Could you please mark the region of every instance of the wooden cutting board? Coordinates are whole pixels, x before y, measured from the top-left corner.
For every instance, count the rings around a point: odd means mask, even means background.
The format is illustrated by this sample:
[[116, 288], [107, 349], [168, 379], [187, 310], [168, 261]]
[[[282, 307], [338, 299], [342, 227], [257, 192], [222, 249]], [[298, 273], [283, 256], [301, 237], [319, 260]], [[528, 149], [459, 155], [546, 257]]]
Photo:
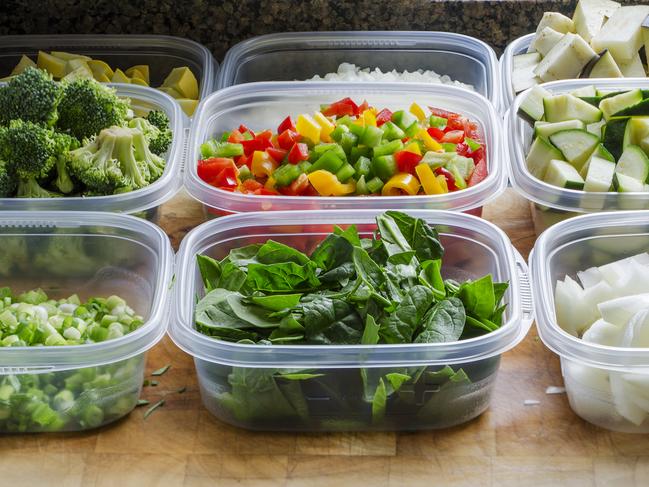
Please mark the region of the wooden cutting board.
[[[410, 433], [335, 433], [317, 434], [257, 433], [240, 430], [215, 420], [201, 405], [192, 359], [165, 339], [149, 353], [148, 372], [172, 363], [170, 371], [158, 378], [159, 386], [144, 389], [143, 397], [153, 403], [164, 396], [166, 404], [144, 421], [142, 408], [136, 410], [120, 422], [90, 433], [0, 437], [0, 487], [57, 486], [145, 487], [152, 486], [373, 486], [514, 486], [649, 486], [649, 435], [628, 435], [608, 432], [585, 423], [572, 413], [564, 394], [546, 395], [546, 387], [563, 385], [557, 357], [545, 348], [533, 328], [525, 340], [514, 350], [504, 354], [492, 405], [484, 415], [464, 425], [447, 430]], [[525, 258], [535, 240], [528, 203], [510, 190], [486, 208], [483, 216], [504, 229]], [[164, 206], [161, 224], [171, 237], [175, 248], [186, 232], [202, 221], [202, 207], [183, 193]], [[539, 401], [539, 405], [525, 406], [527, 399]]]

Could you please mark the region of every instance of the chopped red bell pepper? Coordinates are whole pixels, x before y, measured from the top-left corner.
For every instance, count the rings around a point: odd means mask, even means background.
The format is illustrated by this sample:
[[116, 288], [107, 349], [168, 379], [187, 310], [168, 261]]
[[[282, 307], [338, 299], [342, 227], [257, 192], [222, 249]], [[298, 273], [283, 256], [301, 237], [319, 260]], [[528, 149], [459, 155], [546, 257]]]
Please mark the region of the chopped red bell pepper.
[[398, 151], [393, 154], [395, 161], [400, 172], [404, 172], [412, 174], [415, 174], [415, 168], [419, 163], [423, 159], [421, 155], [408, 151]]
[[472, 152], [467, 157], [471, 157], [476, 165], [482, 160], [485, 158], [485, 152], [483, 147], [480, 147], [480, 148]]
[[238, 131], [242, 134], [246, 133], [247, 131], [254, 139], [255, 137], [255, 133], [245, 125], [241, 124], [238, 129]]
[[369, 108], [369, 105], [367, 101], [365, 99], [360, 106], [359, 104], [356, 114], [357, 115], [359, 115]]
[[309, 156], [309, 152], [307, 144], [303, 143], [295, 143], [291, 149], [288, 154], [288, 162], [291, 164], [297, 164], [303, 161], [308, 160]]
[[448, 119], [456, 118], [460, 117], [460, 115], [456, 113], [448, 111], [443, 109], [432, 107], [428, 107], [430, 110], [432, 115]]
[[210, 184], [215, 180], [224, 169], [231, 167], [237, 170], [233, 160], [229, 158], [210, 158], [198, 161], [197, 170], [198, 176], [204, 181]]
[[322, 111], [323, 115], [328, 116], [332, 116], [341, 117], [345, 115], [356, 115], [358, 112], [358, 106], [351, 98], [347, 97], [330, 104], [327, 108]]
[[388, 109], [382, 109], [376, 116], [376, 120], [377, 126], [380, 126], [387, 122], [391, 120], [393, 112]]
[[241, 187], [242, 192], [246, 193], [251, 192], [253, 192], [263, 187], [263, 184], [262, 184], [254, 179], [246, 179], [246, 180], [242, 182]]
[[266, 151], [271, 158], [277, 162], [280, 163], [283, 161], [286, 156], [288, 152], [288, 150], [284, 149], [274, 148], [270, 147]]
[[240, 156], [235, 160], [237, 167], [241, 167], [244, 165], [248, 166], [248, 168], [251, 168], [252, 161], [252, 157], [250, 156], [249, 156], [244, 155]]
[[449, 192], [456, 191], [458, 188], [455, 182], [455, 179], [451, 172], [446, 169], [442, 167], [439, 167], [434, 170], [435, 175], [443, 175], [446, 181]]
[[488, 173], [486, 159], [483, 157], [477, 162], [473, 171], [467, 183], [468, 187], [471, 187], [476, 185], [482, 181], [487, 177]]
[[273, 134], [271, 130], [266, 130], [261, 132], [254, 137], [257, 139], [266, 140], [270, 141], [272, 137]]
[[299, 142], [301, 137], [299, 133], [295, 130], [287, 129], [281, 133], [278, 137], [278, 144], [280, 148], [287, 150], [291, 149], [295, 143]]
[[280, 193], [289, 196], [297, 196], [304, 195], [309, 188], [311, 186], [307, 175], [303, 173], [288, 186], [279, 189]]
[[244, 153], [247, 156], [251, 155], [255, 151], [264, 151], [268, 148], [273, 146], [272, 145], [269, 139], [257, 137], [251, 140], [244, 140], [240, 142], [243, 145]]
[[444, 136], [440, 140], [440, 142], [445, 143], [461, 143], [464, 139], [464, 132], [460, 130], [454, 130], [444, 134]]
[[457, 154], [466, 157], [471, 157], [471, 150], [468, 145], [464, 142], [461, 142], [456, 145], [456, 149], [455, 150]]
[[291, 117], [287, 116], [280, 124], [277, 129], [277, 133], [281, 133], [280, 134], [286, 130], [289, 130], [296, 131], [296, 128], [294, 123]]
[[238, 187], [239, 183], [237, 176], [238, 176], [238, 170], [234, 164], [225, 168], [218, 174], [216, 178], [209, 183], [210, 184], [219, 188], [223, 189], [227, 189], [234, 190]]
[[427, 129], [428, 134], [433, 138], [439, 142], [444, 135], [444, 131], [438, 128], [434, 127], [431, 127]]
[[243, 135], [240, 131], [236, 129], [232, 131], [228, 137], [227, 142], [232, 143], [239, 143], [244, 139]]

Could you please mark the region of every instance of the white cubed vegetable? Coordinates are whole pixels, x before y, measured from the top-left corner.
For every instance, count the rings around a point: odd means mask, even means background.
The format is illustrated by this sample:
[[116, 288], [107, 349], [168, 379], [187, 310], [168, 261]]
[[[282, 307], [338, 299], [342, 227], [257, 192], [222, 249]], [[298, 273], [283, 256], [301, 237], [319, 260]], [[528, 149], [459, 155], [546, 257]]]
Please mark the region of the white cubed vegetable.
[[640, 407], [632, 400], [633, 392], [628, 386], [621, 373], [617, 372], [610, 372], [610, 380], [612, 397], [617, 412], [625, 419], [636, 425], [641, 425], [647, 417], [647, 412]]
[[591, 43], [592, 47], [599, 52], [607, 48], [618, 64], [631, 61], [637, 54], [643, 44], [643, 38], [641, 28], [643, 22], [649, 13], [649, 6], [643, 5], [636, 6], [626, 6], [616, 9], [610, 18], [596, 35], [592, 38]]
[[601, 318], [591, 325], [583, 334], [582, 338], [585, 342], [608, 346], [619, 346], [623, 330], [621, 327], [611, 324]]
[[636, 54], [630, 61], [624, 62], [619, 63], [618, 66], [620, 70], [624, 77], [645, 77], [646, 73], [640, 57], [639, 53]]
[[620, 7], [620, 3], [609, 0], [579, 0], [572, 19], [574, 23], [576, 33], [583, 37], [588, 43], [600, 31], [607, 17], [612, 16], [613, 12]]
[[594, 58], [596, 54], [590, 46], [579, 36], [574, 34], [568, 33], [551, 49], [537, 67], [534, 73], [544, 81], [550, 81], [564, 79], [577, 78], [586, 64]]
[[640, 308], [638, 310], [629, 320], [625, 327], [624, 333], [622, 340], [621, 345], [625, 347], [640, 348], [645, 348], [649, 347], [649, 309], [646, 305], [644, 309]]
[[575, 27], [573, 21], [569, 18], [558, 12], [545, 12], [542, 17], [542, 18], [537, 26], [537, 33], [548, 27], [549, 27], [563, 34], [568, 33], [575, 33]]
[[600, 270], [596, 267], [592, 267], [583, 271], [577, 272], [577, 276], [581, 284], [584, 288], [592, 287], [601, 281], [603, 277]]
[[619, 327], [622, 329], [637, 312], [645, 308], [649, 307], [649, 294], [642, 294], [638, 295], [623, 296], [611, 300], [600, 302], [598, 306], [599, 311], [603, 319], [608, 322]]

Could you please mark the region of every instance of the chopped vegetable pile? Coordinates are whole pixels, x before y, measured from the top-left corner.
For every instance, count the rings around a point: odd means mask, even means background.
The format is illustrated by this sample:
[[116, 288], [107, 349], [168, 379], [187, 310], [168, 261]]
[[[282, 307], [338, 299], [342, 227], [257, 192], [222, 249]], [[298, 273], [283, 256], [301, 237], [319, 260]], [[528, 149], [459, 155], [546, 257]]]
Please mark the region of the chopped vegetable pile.
[[461, 284], [441, 276], [443, 249], [436, 231], [422, 220], [397, 212], [390, 211], [377, 217], [378, 234], [371, 238], [361, 239], [354, 225], [345, 230], [338, 228], [320, 243], [309, 256], [293, 248], [273, 240], [232, 250], [221, 262], [200, 254], [197, 258], [207, 294], [197, 304], [195, 314], [196, 328], [204, 334], [230, 341], [248, 341], [267, 344], [280, 343], [334, 344], [423, 343], [450, 342], [491, 332], [500, 327], [504, 306], [499, 305], [508, 284], [493, 283], [491, 275]]
[[649, 54], [649, 5], [623, 6], [619, 3], [611, 0], [579, 0], [572, 19], [556, 12], [546, 12], [539, 23], [535, 34], [527, 52], [513, 56], [512, 82], [514, 91], [518, 93], [540, 83], [556, 80], [578, 78], [602, 78], [645, 77], [647, 73], [644, 62]]
[[[84, 55], [61, 51], [53, 51], [49, 53], [39, 50], [36, 62], [24, 54], [8, 76], [0, 81], [8, 81], [30, 68], [37, 68], [47, 71], [56, 79], [63, 81], [70, 81], [81, 78], [87, 78], [94, 79], [100, 82], [125, 83], [147, 86], [151, 85], [149, 65], [141, 64], [132, 66], [123, 70], [119, 68], [112, 69], [106, 62]], [[175, 98], [188, 116], [192, 115], [198, 103], [199, 93], [198, 82], [189, 67], [174, 67], [158, 89]]]
[[[205, 256], [197, 256], [207, 295], [197, 303], [195, 314], [196, 328], [203, 333], [223, 340], [272, 346], [276, 344], [360, 345], [451, 342], [488, 333], [500, 327], [505, 304], [500, 304], [508, 284], [493, 283], [490, 275], [462, 283], [443, 278], [441, 273], [443, 249], [436, 231], [423, 221], [398, 212], [387, 212], [377, 218], [378, 234], [371, 238], [361, 238], [354, 225], [344, 230], [337, 228], [308, 255], [274, 241], [234, 249], [220, 262]], [[342, 429], [443, 427], [463, 422], [479, 414], [487, 407], [489, 391], [498, 366], [498, 357], [477, 362], [450, 366], [329, 369], [274, 369], [235, 367], [207, 364], [198, 374], [206, 374], [206, 405], [213, 411], [247, 427], [269, 428]]]
[[173, 140], [168, 117], [161, 111], [152, 111], [144, 118], [134, 116], [129, 100], [117, 97], [115, 91], [91, 79], [79, 78], [59, 83], [44, 71], [29, 67], [0, 88], [0, 197], [41, 198], [108, 195], [138, 190], [156, 181], [163, 174], [166, 163], [163, 157]]
[[475, 123], [458, 114], [430, 107], [430, 116], [414, 102], [409, 109], [392, 112], [388, 109], [377, 110], [364, 102], [359, 105], [347, 97], [322, 108], [313, 114], [300, 114], [295, 122], [290, 116], [285, 118], [274, 133], [270, 129], [257, 133], [243, 125], [203, 144], [197, 170], [199, 177], [208, 184], [224, 190], [256, 195], [315, 196], [349, 196], [375, 195], [392, 196], [425, 194], [432, 195], [458, 191], [477, 184], [488, 175], [484, 144]]
[[550, 184], [563, 188], [596, 192], [649, 192], [649, 91], [638, 89], [619, 92], [601, 92], [593, 86], [588, 86], [571, 93], [553, 95], [542, 87], [536, 85], [529, 92], [521, 105], [521, 114], [526, 118], [534, 121], [534, 140], [526, 158], [527, 167], [532, 175]]
[[66, 299], [52, 300], [40, 289], [30, 291], [13, 296], [10, 288], [0, 288], [0, 347], [31, 346], [75, 345], [100, 342], [121, 337], [140, 327], [143, 323], [142, 317], [135, 314], [122, 298], [117, 296], [91, 298], [82, 304], [77, 295], [73, 295]]
[[[643, 253], [598, 267], [594, 267], [576, 273], [580, 283], [568, 276], [556, 282], [555, 307], [557, 322], [564, 330], [588, 343], [618, 347], [649, 348], [649, 254]], [[575, 400], [575, 410], [585, 417], [600, 420], [605, 417], [613, 423], [618, 415], [635, 425], [644, 424], [649, 416], [649, 375], [645, 373], [617, 372], [588, 366], [570, 361], [564, 369], [565, 380], [570, 386], [582, 389]]]

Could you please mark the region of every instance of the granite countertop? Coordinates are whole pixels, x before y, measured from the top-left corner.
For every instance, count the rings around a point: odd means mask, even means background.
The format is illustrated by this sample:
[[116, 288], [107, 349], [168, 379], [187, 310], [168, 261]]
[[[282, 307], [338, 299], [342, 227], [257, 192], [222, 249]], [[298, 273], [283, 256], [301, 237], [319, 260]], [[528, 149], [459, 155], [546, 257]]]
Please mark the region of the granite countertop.
[[[116, 34], [162, 34], [186, 37], [201, 43], [211, 49], [216, 59], [221, 61], [228, 48], [240, 41], [254, 36], [276, 32], [326, 30], [433, 30], [457, 32], [473, 36], [488, 42], [500, 53], [509, 41], [534, 30], [544, 11], [558, 11], [571, 15], [577, 0], [460, 0], [450, 1], [428, 0], [133, 0], [98, 1], [94, 0], [49, 0], [45, 2], [35, 2], [31, 0], [1, 0], [0, 5], [0, 35], [17, 34], [109, 33]], [[618, 0], [632, 5], [638, 1]]]

